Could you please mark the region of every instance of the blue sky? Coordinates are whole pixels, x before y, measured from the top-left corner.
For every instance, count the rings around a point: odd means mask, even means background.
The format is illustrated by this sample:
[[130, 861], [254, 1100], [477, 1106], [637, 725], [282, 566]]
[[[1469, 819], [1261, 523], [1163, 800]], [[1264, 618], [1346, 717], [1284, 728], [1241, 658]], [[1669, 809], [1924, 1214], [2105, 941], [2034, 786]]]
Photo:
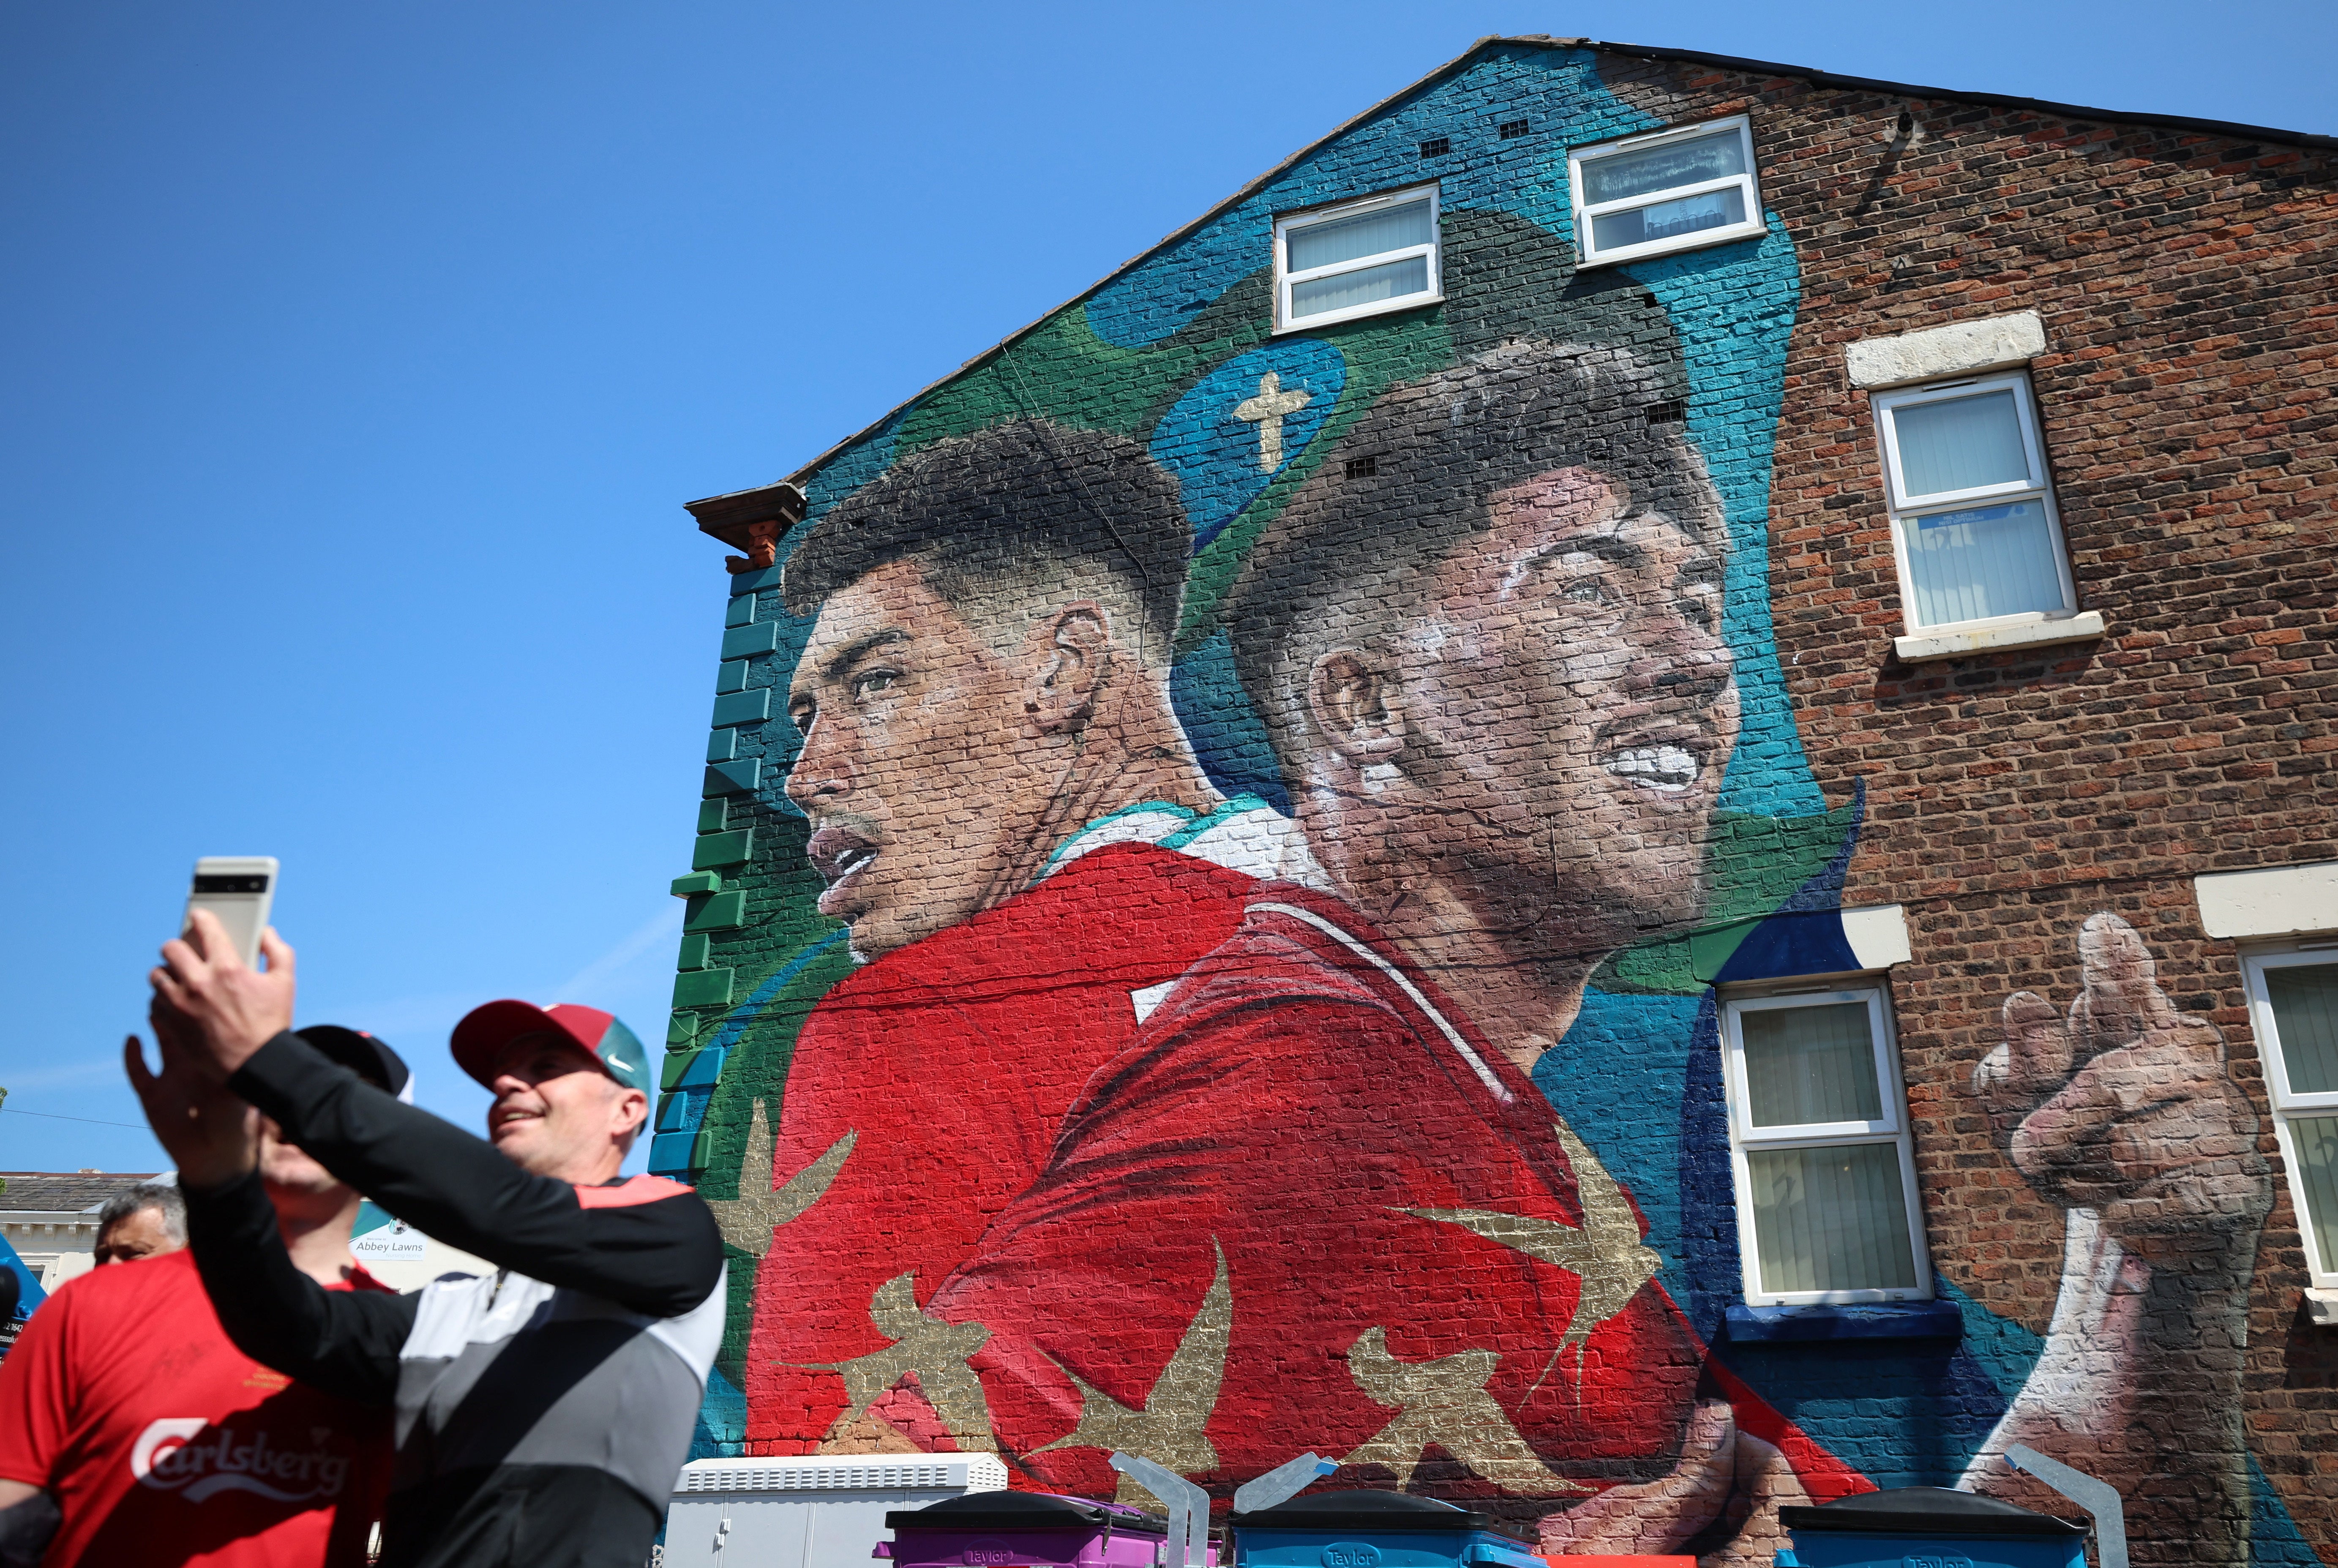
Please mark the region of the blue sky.
[[659, 1036], [681, 910], [665, 884], [687, 867], [725, 584], [719, 546], [694, 533], [680, 502], [776, 478], [1154, 242], [1273, 162], [1490, 33], [1583, 34], [2116, 108], [2338, 132], [2327, 76], [2338, 7], [2272, 3], [2215, 14], [2151, 4], [1780, 5], [896, 5], [512, 4], [134, 7], [99, 1], [0, 14], [0, 206], [12, 219], [0, 265], [6, 350], [0, 385], [2, 877], [0, 1170], [156, 1167], [116, 1056], [198, 855], [272, 853], [285, 861], [278, 923], [302, 952], [304, 1020], [370, 1026], [415, 1059], [422, 1102], [476, 1125], [486, 1100], [446, 1059], [446, 1031], [467, 1006], [499, 995], [590, 1002]]

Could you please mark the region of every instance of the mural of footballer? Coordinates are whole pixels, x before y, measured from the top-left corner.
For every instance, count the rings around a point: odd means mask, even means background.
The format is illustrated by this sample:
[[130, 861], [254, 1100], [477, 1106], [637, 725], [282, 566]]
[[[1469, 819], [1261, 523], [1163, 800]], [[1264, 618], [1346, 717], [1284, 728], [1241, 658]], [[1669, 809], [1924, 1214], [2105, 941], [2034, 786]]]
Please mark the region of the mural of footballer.
[[1534, 1516], [1576, 1505], [1568, 1544], [1598, 1550], [1607, 1531], [1685, 1542], [1807, 1494], [1779, 1443], [1827, 1496], [1860, 1483], [1745, 1395], [1740, 1400], [1774, 1443], [1737, 1430], [1695, 1339], [1660, 1289], [1632, 1202], [1533, 1087], [1527, 1072], [1571, 1023], [1587, 977], [1614, 948], [1698, 912], [1701, 841], [1738, 728], [1732, 659], [1721, 634], [1721, 508], [1695, 451], [1647, 411], [1665, 399], [1656, 375], [1624, 349], [1519, 341], [1387, 394], [1341, 444], [1377, 459], [1360, 481], [1335, 452], [1262, 538], [1224, 612], [1244, 686], [1267, 724], [1302, 826], [1327, 876], [1259, 890], [1239, 933], [1188, 973], [1074, 1109], [1046, 1172], [983, 1238], [981, 1255], [933, 1297], [930, 1318], [987, 1334], [975, 1356], [1003, 1444], [1046, 1485], [1095, 1491], [1110, 1448], [1129, 1446], [1196, 1476], [1240, 1480], [1310, 1446], [1355, 1473]]
[[[1616, 947], [1699, 914], [1701, 843], [1735, 738], [1738, 701], [1720, 622], [1721, 509], [1695, 450], [1648, 411], [1665, 401], [1655, 374], [1624, 350], [1521, 340], [1387, 394], [1341, 445], [1378, 457], [1361, 484], [1335, 452], [1266, 533], [1225, 610], [1245, 688], [1266, 721], [1321, 877], [1259, 888], [1239, 931], [1185, 975], [1080, 1098], [1045, 1173], [989, 1230], [976, 1259], [930, 1298], [918, 1332], [965, 1335], [1001, 1442], [1043, 1485], [1097, 1492], [1111, 1448], [1133, 1448], [1199, 1478], [1240, 1481], [1308, 1446], [1341, 1460], [1351, 1475], [1540, 1514], [1547, 1550], [1701, 1552], [1714, 1560], [1764, 1560], [1781, 1544], [1776, 1507], [1867, 1485], [1712, 1363], [1659, 1285], [1632, 1202], [1525, 1076], [1572, 1023], [1589, 975]], [[2043, 1182], [2127, 1200], [2161, 1258], [2245, 1251], [2194, 1240], [2263, 1213], [2264, 1175], [2245, 1147], [2253, 1123], [2214, 1043], [2170, 1025], [2137, 943], [2107, 930], [2089, 936], [2100, 1032], [2127, 1044], [2088, 1078], [2088, 1048], [2045, 1050], [2030, 1002], [2008, 1011], [2030, 1034], [1997, 1077], [1999, 1104], [2046, 1105], [2013, 1136]], [[2131, 1408], [2146, 1338], [2103, 1332], [2100, 1310], [2064, 1326], [1991, 1444], [2068, 1429], [2074, 1375], [2096, 1404]], [[2121, 1152], [2108, 1174], [2084, 1144], [2110, 1132]], [[1966, 1485], [2012, 1490], [2010, 1473], [1977, 1465]], [[2188, 1421], [2230, 1420], [2214, 1398]]]
[[[1026, 419], [920, 448], [826, 514], [793, 545], [782, 583], [791, 609], [818, 617], [789, 690], [789, 713], [804, 739], [786, 789], [812, 824], [807, 852], [828, 883], [819, 907], [843, 921], [860, 969], [824, 995], [799, 1034], [772, 1147], [760, 1116], [750, 1143], [794, 1180], [776, 1197], [715, 1206], [734, 1245], [767, 1258], [750, 1342], [748, 1437], [766, 1450], [903, 1448], [938, 1435], [960, 1449], [990, 1446], [980, 1392], [958, 1359], [979, 1336], [927, 1324], [918, 1310], [1006, 1202], [1038, 1176], [1064, 1115], [1089, 1077], [1135, 1034], [1142, 995], [1167, 985], [1235, 929], [1253, 878], [1303, 855], [1287, 821], [1253, 799], [1223, 799], [1201, 771], [1169, 705], [1168, 662], [1191, 532], [1174, 480], [1126, 438]], [[741, 1192], [771, 1185], [766, 1169], [749, 1168]], [[894, 1385], [922, 1366], [915, 1392]]]
[[[1762, 1557], [1777, 1545], [1776, 1506], [1865, 1485], [1707, 1358], [1661, 1287], [1632, 1201], [1527, 1078], [1572, 1022], [1589, 976], [1613, 950], [1699, 915], [1701, 847], [1738, 728], [1731, 655], [1720, 630], [1721, 509], [1655, 373], [1625, 350], [1523, 339], [1386, 394], [1267, 529], [1223, 612], [1245, 690], [1266, 723], [1311, 858], [1252, 802], [1220, 803], [1178, 735], [1165, 696], [1165, 620], [1141, 608], [1174, 534], [1140, 552], [1147, 505], [1091, 506], [1136, 570], [1098, 576], [1094, 521], [1053, 546], [999, 523], [952, 529], [945, 469], [967, 465], [967, 491], [1078, 497], [1058, 456], [1075, 443], [1106, 472], [1146, 475], [1134, 445], [1027, 422], [918, 453], [823, 519], [790, 563], [791, 604], [821, 612], [791, 700], [808, 746], [791, 785], [865, 968], [815, 1012], [791, 1073], [774, 1168], [792, 1178], [758, 1220], [800, 1287], [758, 1293], [749, 1436], [828, 1431], [831, 1446], [1003, 1447], [1040, 1485], [1108, 1491], [1105, 1455], [1125, 1446], [1205, 1481], [1238, 1482], [1308, 1446], [1343, 1460], [1351, 1481], [1415, 1486], [1540, 1521], [1547, 1549]], [[2035, 998], [2008, 1009], [2021, 1047], [1978, 1081], [2043, 1191], [2107, 1202], [2164, 1258], [2196, 1258], [2202, 1217], [2254, 1221], [2265, 1182], [2235, 1150], [2246, 1112], [2213, 1039], [2090, 1044], [2163, 1026], [2138, 943], [2110, 930], [2090, 936], [2090, 1012], [2044, 1049]], [[2009, 1440], [2049, 1441], [2075, 1408], [2128, 1412], [2149, 1338], [2116, 1247], [2073, 1245], [2106, 1283], [2068, 1315], [1966, 1485], [2016, 1485], [1985, 1462]], [[2123, 1122], [2117, 1071], [2136, 1062], [2179, 1091], [2150, 1114], [2204, 1136], [2130, 1152], [2115, 1181], [2089, 1167], [2087, 1140]], [[869, 1162], [841, 1106], [866, 1105], [872, 1072], [901, 1092]], [[925, 1126], [967, 1126], [969, 1094], [1001, 1131], [996, 1145], [935, 1147]], [[950, 817], [970, 777], [996, 808]], [[1176, 845], [1216, 833], [1220, 853], [1178, 861]], [[1181, 886], [1189, 903], [1148, 924], [1145, 912]], [[2237, 1405], [2207, 1398], [2196, 1419], [2228, 1422]], [[2127, 1190], [2187, 1200], [2120, 1203]]]

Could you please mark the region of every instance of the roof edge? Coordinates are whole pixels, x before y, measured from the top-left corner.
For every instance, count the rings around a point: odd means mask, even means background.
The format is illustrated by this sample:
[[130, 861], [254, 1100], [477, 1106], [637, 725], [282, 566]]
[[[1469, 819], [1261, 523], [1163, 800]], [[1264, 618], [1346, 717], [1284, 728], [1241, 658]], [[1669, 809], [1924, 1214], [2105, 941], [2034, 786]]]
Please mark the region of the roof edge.
[[2181, 116], [2165, 116], [1840, 74], [1809, 67], [1708, 53], [1539, 34], [1488, 34], [1476, 40], [1463, 52], [1296, 150], [1197, 216], [1132, 257], [1084, 289], [903, 398], [874, 421], [836, 442], [777, 481], [801, 487], [823, 464], [871, 436], [931, 392], [967, 372], [1001, 357], [1057, 315], [1091, 299], [1154, 256], [1208, 225], [1317, 150], [1451, 75], [1490, 49], [1509, 44], [1551, 49], [1586, 49], [1622, 56], [1702, 64], [1737, 71], [1802, 78], [1820, 87], [1884, 93], [1924, 99], [1944, 99], [2048, 113], [2091, 121], [2156, 126], [2338, 150], [2338, 136]]
[[[1839, 74], [1810, 67], [1699, 52], [1599, 41], [1569, 41], [1572, 44], [1622, 55], [1697, 64], [1734, 70], [1800, 77], [1820, 86], [1885, 93], [1928, 99], [1949, 99], [2049, 113], [2089, 121], [2159, 126], [2246, 139], [2265, 140], [2326, 149], [2338, 148], [2338, 135], [2309, 132], [2233, 122], [2109, 109], [1985, 92], [1947, 88]], [[1542, 43], [1534, 37], [1489, 41], [1518, 43]]]

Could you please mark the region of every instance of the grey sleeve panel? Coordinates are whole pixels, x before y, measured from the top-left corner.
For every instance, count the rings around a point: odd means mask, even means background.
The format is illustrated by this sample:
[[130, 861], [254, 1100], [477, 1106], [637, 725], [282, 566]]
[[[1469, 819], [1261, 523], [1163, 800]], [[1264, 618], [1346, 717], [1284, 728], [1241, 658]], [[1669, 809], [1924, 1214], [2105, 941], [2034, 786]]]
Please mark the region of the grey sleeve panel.
[[602, 1471], [662, 1508], [687, 1453], [707, 1374], [721, 1337], [726, 1299], [722, 1279], [698, 1307], [676, 1318], [653, 1318], [596, 1298], [506, 1273], [496, 1278], [445, 1279], [427, 1288], [401, 1358], [398, 1404], [398, 1489], [451, 1473], [511, 1465], [584, 1466]]

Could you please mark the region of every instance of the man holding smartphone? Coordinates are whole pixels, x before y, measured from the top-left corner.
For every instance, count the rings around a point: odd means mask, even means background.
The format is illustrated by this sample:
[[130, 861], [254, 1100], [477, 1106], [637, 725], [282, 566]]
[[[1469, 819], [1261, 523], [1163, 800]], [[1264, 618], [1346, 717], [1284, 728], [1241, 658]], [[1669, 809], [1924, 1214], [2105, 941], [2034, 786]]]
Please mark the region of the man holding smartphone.
[[[714, 1218], [690, 1188], [655, 1177], [618, 1175], [647, 1112], [648, 1062], [641, 1044], [614, 1017], [589, 1008], [490, 1002], [459, 1023], [451, 1042], [457, 1063], [496, 1094], [485, 1142], [388, 1095], [302, 1048], [291, 1032], [294, 954], [270, 930], [261, 936], [266, 971], [246, 965], [215, 916], [199, 909], [152, 975], [162, 1073], [149, 1073], [133, 1041], [127, 1063], [158, 1136], [179, 1163], [195, 1262], [231, 1338], [272, 1367], [366, 1406], [397, 1408], [402, 1438], [382, 1529], [384, 1566], [553, 1564], [640, 1568], [683, 1461], [723, 1321], [722, 1252]], [[295, 1267], [270, 1224], [241, 1111], [249, 1101], [328, 1168], [418, 1229], [501, 1266], [494, 1278], [445, 1277], [410, 1297], [327, 1293]]]
[[[390, 1427], [388, 1413], [272, 1370], [236, 1346], [214, 1312], [185, 1243], [179, 1191], [152, 1184], [134, 1191], [128, 1218], [156, 1213], [156, 1199], [167, 1200], [177, 1238], [141, 1252], [113, 1226], [100, 1241], [101, 1261], [117, 1261], [67, 1281], [34, 1315], [0, 1371], [0, 1566], [178, 1565], [196, 1558], [233, 1568], [356, 1568], [389, 1482]], [[292, 1267], [319, 1293], [386, 1295], [349, 1250], [360, 1196], [284, 1137], [276, 1123], [240, 1107], [232, 1130], [251, 1147], [266, 1220]], [[405, 1090], [408, 1069], [387, 1044], [354, 1031], [324, 1025], [302, 1032], [300, 1048], [389, 1093]]]

